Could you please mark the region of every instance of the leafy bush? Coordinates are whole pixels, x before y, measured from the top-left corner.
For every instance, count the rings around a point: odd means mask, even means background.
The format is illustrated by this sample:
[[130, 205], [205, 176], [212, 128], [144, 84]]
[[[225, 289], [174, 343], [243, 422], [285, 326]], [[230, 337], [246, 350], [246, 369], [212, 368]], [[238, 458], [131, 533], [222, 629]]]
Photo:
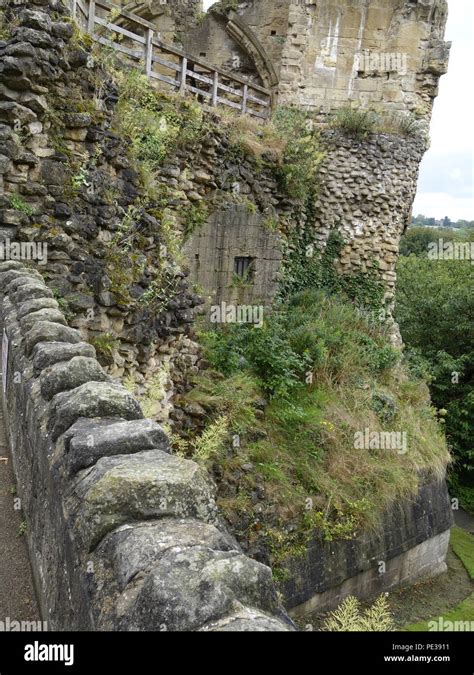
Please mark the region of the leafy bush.
[[204, 114], [201, 106], [178, 96], [160, 94], [152, 87], [146, 77], [137, 70], [133, 69], [129, 71], [115, 71], [114, 75], [118, 82], [120, 94], [114, 117], [114, 131], [129, 137], [132, 143], [132, 150], [137, 161], [145, 165], [145, 169], [152, 169], [162, 164], [171, 151], [195, 142], [204, 131]]
[[413, 254], [426, 257], [428, 253], [430, 243], [438, 241], [441, 238], [447, 241], [454, 239], [454, 235], [450, 230], [442, 229], [419, 227], [413, 227], [408, 229], [402, 238], [400, 244], [400, 256], [408, 256]]
[[325, 248], [323, 252], [314, 251], [312, 236], [304, 233], [302, 237], [293, 243], [292, 251], [286, 260], [283, 272], [283, 278], [280, 284], [279, 296], [282, 301], [286, 301], [291, 296], [306, 290], [320, 289], [333, 294], [345, 296], [361, 309], [374, 315], [378, 315], [383, 306], [384, 287], [375, 272], [346, 275], [340, 274], [336, 268], [335, 262], [344, 245], [344, 241], [339, 232], [335, 231], [330, 234]]
[[278, 135], [286, 141], [282, 163], [277, 172], [280, 182], [284, 188], [293, 198], [305, 200], [315, 191], [319, 168], [324, 158], [324, 154], [319, 148], [319, 138], [316, 127], [305, 112], [294, 108], [280, 107], [275, 110], [272, 120]]
[[411, 349], [410, 358], [415, 361], [416, 368], [429, 372], [431, 393], [435, 406], [446, 411], [446, 432], [448, 440], [453, 449], [456, 462], [455, 466], [462, 478], [461, 484], [474, 474], [474, 449], [472, 443], [474, 428], [474, 276], [472, 267], [468, 261], [436, 261], [414, 255], [401, 259], [398, 268], [398, 282], [396, 315], [404, 339]]

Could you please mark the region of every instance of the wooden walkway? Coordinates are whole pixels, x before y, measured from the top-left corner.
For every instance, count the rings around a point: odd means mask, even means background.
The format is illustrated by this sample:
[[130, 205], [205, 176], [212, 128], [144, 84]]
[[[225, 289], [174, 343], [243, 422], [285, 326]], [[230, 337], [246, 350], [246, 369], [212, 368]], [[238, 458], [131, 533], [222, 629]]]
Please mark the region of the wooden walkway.
[[105, 0], [70, 0], [72, 13], [79, 26], [89, 34], [94, 41], [111, 48], [127, 60], [140, 64], [148, 78], [165, 85], [184, 95], [188, 93], [194, 94], [212, 106], [226, 106], [248, 115], [267, 120], [271, 112], [272, 92], [268, 89], [217, 67], [203, 60], [192, 57], [176, 47], [166, 44], [158, 38], [156, 25]]

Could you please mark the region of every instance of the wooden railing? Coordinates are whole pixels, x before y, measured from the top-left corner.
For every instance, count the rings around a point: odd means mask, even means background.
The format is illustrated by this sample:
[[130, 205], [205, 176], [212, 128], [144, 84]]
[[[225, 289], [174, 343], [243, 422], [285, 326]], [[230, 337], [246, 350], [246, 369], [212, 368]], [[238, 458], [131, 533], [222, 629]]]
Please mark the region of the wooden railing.
[[70, 0], [73, 16], [81, 27], [98, 43], [108, 46], [132, 61], [141, 62], [147, 77], [168, 85], [183, 95], [189, 92], [197, 95], [200, 100], [213, 106], [224, 105], [246, 114], [266, 120], [270, 115], [272, 98], [271, 91], [246, 79], [225, 71], [205, 61], [188, 55], [180, 49], [162, 42], [154, 24], [105, 0]]

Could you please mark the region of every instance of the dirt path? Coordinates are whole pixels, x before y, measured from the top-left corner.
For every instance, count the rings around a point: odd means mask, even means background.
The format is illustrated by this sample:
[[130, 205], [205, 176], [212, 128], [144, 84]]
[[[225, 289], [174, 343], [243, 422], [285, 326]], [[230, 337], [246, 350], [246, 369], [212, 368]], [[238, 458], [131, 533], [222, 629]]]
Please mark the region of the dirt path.
[[22, 516], [20, 511], [14, 509], [14, 479], [11, 458], [6, 440], [1, 399], [3, 394], [0, 377], [0, 549], [0, 622], [4, 622], [8, 617], [10, 621], [39, 621], [38, 609], [34, 591], [31, 571], [25, 537], [20, 535], [22, 528]]

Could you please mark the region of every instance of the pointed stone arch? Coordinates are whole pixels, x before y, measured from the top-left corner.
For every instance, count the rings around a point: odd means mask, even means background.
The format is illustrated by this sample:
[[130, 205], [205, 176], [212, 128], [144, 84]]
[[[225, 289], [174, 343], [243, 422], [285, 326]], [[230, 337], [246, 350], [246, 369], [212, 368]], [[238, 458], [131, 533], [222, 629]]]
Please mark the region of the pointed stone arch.
[[262, 44], [252, 29], [236, 13], [232, 12], [229, 16], [226, 26], [226, 31], [239, 46], [242, 50], [248, 54], [252, 60], [264, 86], [272, 90], [276, 94], [277, 89], [279, 82], [279, 78], [271, 60]]

